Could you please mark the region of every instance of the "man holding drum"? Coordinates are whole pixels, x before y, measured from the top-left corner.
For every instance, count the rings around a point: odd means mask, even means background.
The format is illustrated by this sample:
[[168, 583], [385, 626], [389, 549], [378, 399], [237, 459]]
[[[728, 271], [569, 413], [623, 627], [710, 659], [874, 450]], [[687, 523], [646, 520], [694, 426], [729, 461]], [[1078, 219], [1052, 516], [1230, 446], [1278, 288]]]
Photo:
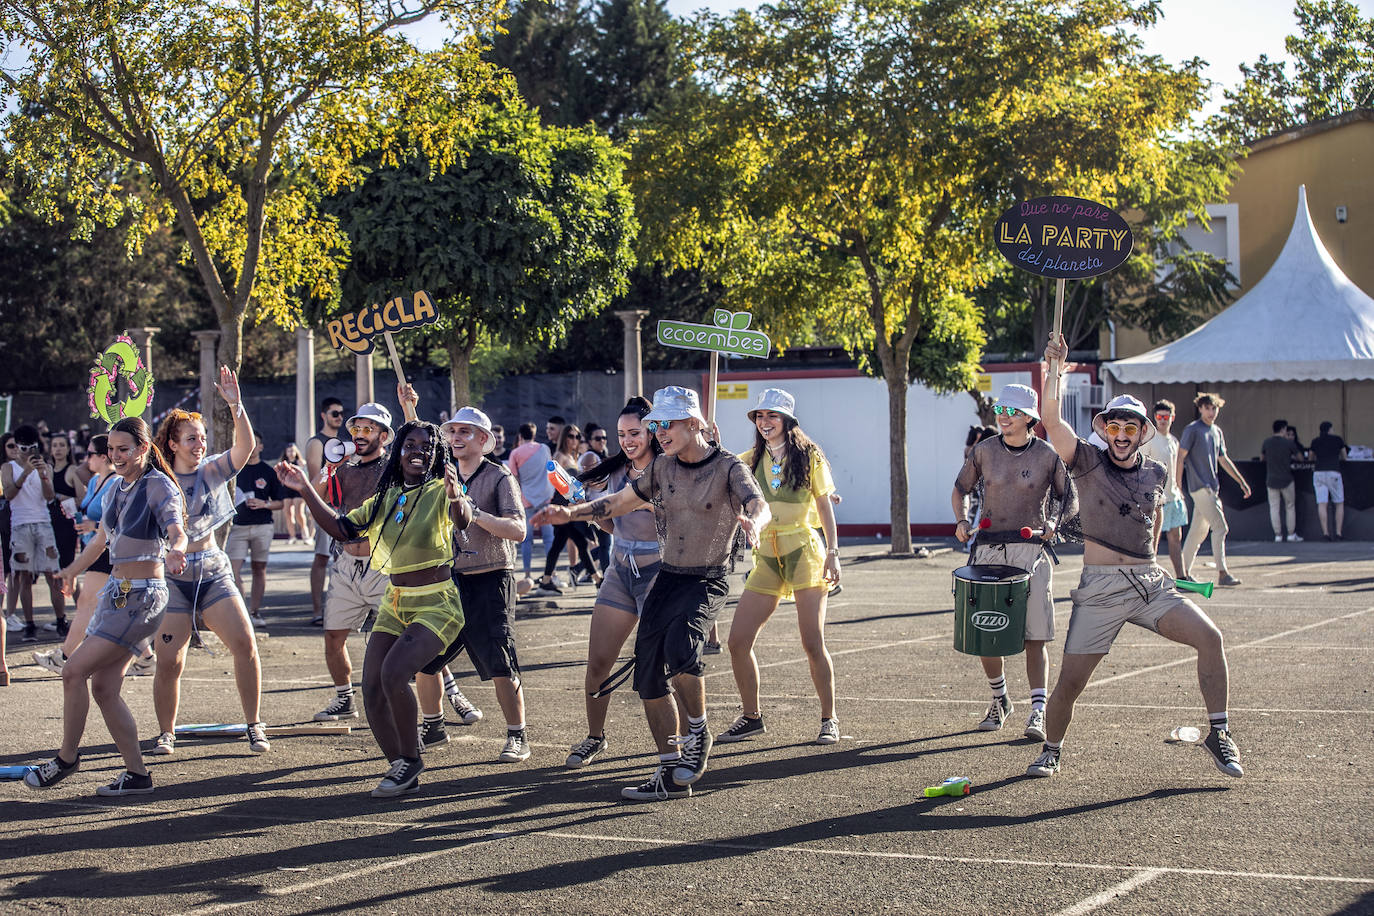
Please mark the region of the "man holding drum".
[[[1058, 379], [1047, 375], [1044, 395], [1045, 425], [1050, 443], [1065, 461], [1077, 491], [1085, 543], [1084, 564], [1079, 586], [1071, 592], [1073, 606], [1059, 679], [1047, 706], [1046, 737], [1042, 752], [1028, 768], [1028, 776], [1051, 776], [1060, 769], [1062, 742], [1072, 718], [1074, 703], [1124, 624], [1131, 622], [1198, 651], [1197, 675], [1211, 727], [1204, 744], [1222, 773], [1236, 777], [1243, 775], [1238, 749], [1230, 734], [1227, 710], [1228, 676], [1222, 636], [1215, 624], [1192, 602], [1181, 595], [1154, 559], [1168, 483], [1164, 466], [1140, 454], [1141, 446], [1157, 433], [1142, 402], [1130, 396], [1115, 397], [1093, 420], [1093, 428], [1108, 445], [1104, 450], [1078, 438], [1060, 416]], [[1068, 352], [1062, 334], [1050, 342], [1045, 355], [1051, 367], [1062, 367]]]
[[[984, 487], [981, 516], [989, 523], [977, 533], [970, 557], [970, 564], [1010, 566], [1027, 571], [1031, 577], [1024, 627], [1024, 643], [1031, 707], [1024, 734], [1036, 740], [1044, 740], [1046, 692], [1049, 662], [1047, 644], [1055, 636], [1051, 584], [1051, 564], [1043, 549], [1053, 535], [1069, 491], [1066, 467], [1052, 447], [1030, 433], [1039, 418], [1037, 395], [1031, 387], [1014, 384], [1005, 386], [993, 409], [1000, 434], [977, 443], [970, 451], [953, 487], [952, 500], [958, 540], [966, 544], [974, 536], [968, 517], [968, 498], [981, 480]], [[1014, 708], [1007, 694], [1002, 656], [980, 658], [994, 697], [979, 730], [999, 731]], [[1049, 496], [1052, 492], [1059, 502], [1061, 512], [1049, 518]]]

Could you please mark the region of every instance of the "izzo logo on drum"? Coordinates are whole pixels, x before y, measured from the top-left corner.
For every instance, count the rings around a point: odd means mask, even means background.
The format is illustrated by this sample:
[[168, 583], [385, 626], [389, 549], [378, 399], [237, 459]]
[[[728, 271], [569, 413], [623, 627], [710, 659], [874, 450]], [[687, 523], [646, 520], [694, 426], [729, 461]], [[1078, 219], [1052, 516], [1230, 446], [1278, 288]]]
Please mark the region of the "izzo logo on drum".
[[973, 614], [970, 619], [971, 624], [977, 629], [987, 632], [998, 632], [1007, 628], [1010, 622], [1008, 615], [993, 611], [986, 611]]

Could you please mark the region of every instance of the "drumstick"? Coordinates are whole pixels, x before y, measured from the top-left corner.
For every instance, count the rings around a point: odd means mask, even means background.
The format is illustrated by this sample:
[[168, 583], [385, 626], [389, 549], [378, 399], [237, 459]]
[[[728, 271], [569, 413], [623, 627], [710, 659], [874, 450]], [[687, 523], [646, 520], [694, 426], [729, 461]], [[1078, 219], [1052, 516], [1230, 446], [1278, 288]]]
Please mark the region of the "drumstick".
[[1045, 532], [1043, 528], [1039, 528], [1033, 529], [1029, 527], [1024, 527], [1020, 529], [1020, 535], [1025, 539], [1029, 539], [1033, 537], [1042, 537]]
[[992, 524], [990, 519], [985, 517], [980, 520], [979, 524], [979, 528], [983, 530], [990, 529]]

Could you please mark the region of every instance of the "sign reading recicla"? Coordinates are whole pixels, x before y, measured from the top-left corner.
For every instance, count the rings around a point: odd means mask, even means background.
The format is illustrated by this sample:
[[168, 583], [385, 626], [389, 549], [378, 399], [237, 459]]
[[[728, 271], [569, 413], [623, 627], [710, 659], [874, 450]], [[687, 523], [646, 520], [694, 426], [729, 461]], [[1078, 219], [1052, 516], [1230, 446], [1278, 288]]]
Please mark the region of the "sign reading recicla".
[[668, 347], [717, 352], [735, 356], [766, 358], [771, 348], [770, 338], [762, 332], [748, 329], [752, 316], [746, 312], [733, 313], [723, 309], [715, 309], [710, 325], [667, 320], [661, 320], [658, 325], [657, 338], [659, 343]]

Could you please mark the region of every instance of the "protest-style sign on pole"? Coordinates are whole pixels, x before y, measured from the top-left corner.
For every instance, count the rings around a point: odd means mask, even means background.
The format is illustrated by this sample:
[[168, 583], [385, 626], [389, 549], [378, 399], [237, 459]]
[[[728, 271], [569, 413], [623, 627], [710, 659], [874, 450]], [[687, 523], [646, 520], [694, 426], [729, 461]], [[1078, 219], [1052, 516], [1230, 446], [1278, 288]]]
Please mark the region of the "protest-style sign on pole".
[[[1056, 279], [1056, 296], [1052, 340], [1062, 336], [1063, 306], [1066, 280], [1096, 277], [1119, 267], [1132, 252], [1133, 238], [1128, 224], [1118, 213], [1098, 203], [1077, 197], [1045, 196], [1012, 205], [1000, 216], [993, 229], [998, 251], [1013, 265], [1040, 276]], [[1049, 366], [1051, 391], [1059, 396], [1058, 363]]]
[[0, 395], [0, 433], [9, 431], [12, 408], [12, 395]]
[[662, 346], [710, 352], [709, 375], [710, 408], [708, 419], [713, 426], [715, 419], [719, 354], [738, 357], [767, 358], [771, 348], [771, 340], [762, 331], [748, 329], [753, 317], [747, 312], [733, 312], [723, 309], [715, 309], [712, 316], [712, 324], [696, 324], [665, 319], [660, 321], [657, 328], [657, 339]]
[[[88, 379], [88, 402], [92, 417], [112, 426], [122, 418], [141, 416], [151, 405], [154, 394], [154, 379], [151, 371], [143, 362], [139, 350], [128, 333], [117, 336], [114, 342], [97, 356]], [[115, 401], [120, 392], [121, 380], [128, 395], [124, 400]]]
[[413, 293], [409, 309], [404, 296], [398, 296], [383, 303], [374, 304], [329, 320], [326, 325], [331, 343], [336, 349], [356, 354], [368, 354], [375, 348], [375, 337], [380, 334], [385, 338], [391, 363], [399, 384], [406, 385], [406, 379], [391, 334], [399, 330], [433, 324], [438, 320], [437, 311], [426, 291], [418, 290]]

